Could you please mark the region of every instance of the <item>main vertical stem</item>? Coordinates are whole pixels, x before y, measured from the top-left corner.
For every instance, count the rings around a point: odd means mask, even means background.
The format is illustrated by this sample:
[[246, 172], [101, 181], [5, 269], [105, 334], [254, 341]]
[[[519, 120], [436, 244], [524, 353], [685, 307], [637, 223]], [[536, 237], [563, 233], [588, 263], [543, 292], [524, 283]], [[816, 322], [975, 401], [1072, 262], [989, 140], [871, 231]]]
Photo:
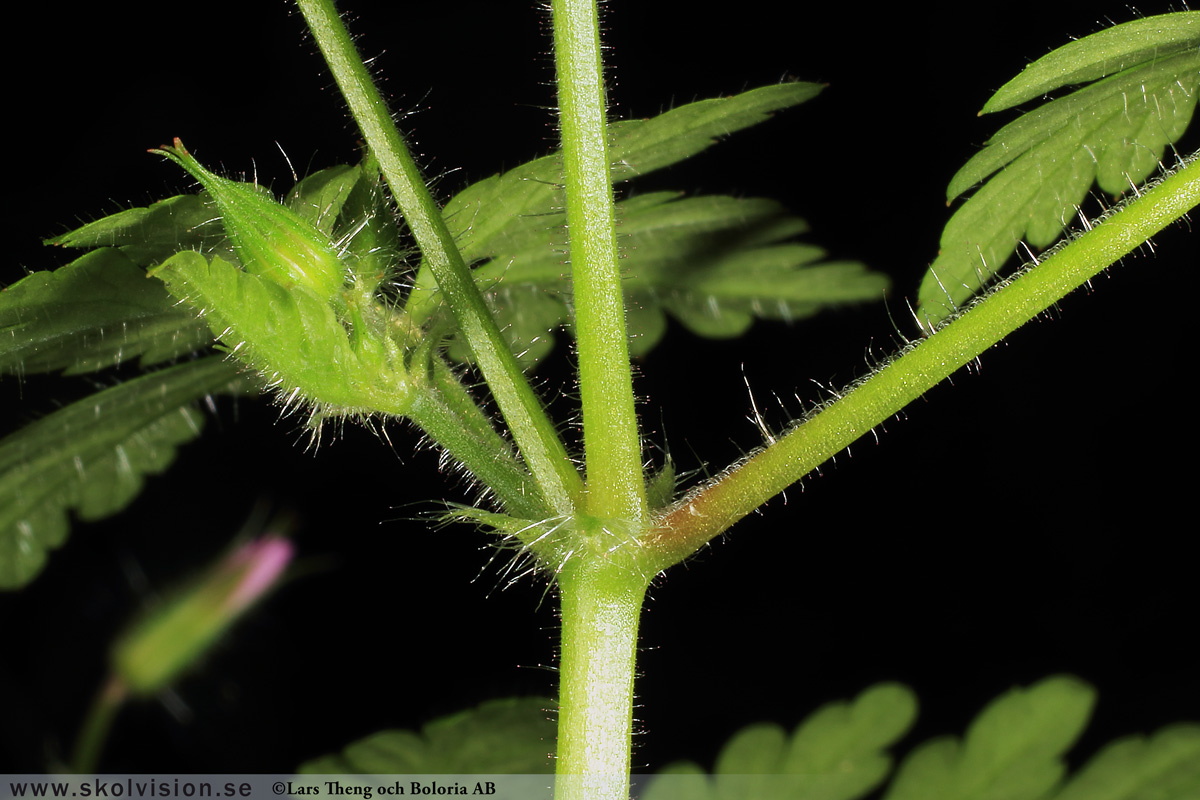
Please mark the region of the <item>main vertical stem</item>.
[[577, 565], [559, 576], [562, 622], [557, 767], [555, 800], [628, 800], [631, 760], [632, 710], [638, 622], [647, 584], [636, 572], [583, 558]]
[[648, 518], [639, 437], [632, 387], [621, 279], [618, 267], [601, 55], [595, 0], [556, 0], [552, 1], [557, 79], [573, 288], [575, 329], [578, 351], [589, 512], [595, 516], [641, 522]]

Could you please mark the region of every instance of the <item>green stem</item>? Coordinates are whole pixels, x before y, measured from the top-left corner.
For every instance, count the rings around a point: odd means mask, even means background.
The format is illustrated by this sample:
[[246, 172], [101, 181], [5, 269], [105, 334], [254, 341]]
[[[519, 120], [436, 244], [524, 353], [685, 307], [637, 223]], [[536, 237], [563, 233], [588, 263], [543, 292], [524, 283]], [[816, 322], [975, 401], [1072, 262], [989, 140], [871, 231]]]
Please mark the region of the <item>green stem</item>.
[[627, 800], [629, 794], [634, 674], [639, 616], [648, 582], [639, 572], [586, 557], [571, 564], [558, 575], [562, 622], [557, 764], [555, 800]]
[[641, 522], [648, 516], [638, 428], [632, 386], [621, 278], [618, 266], [601, 54], [595, 0], [552, 0], [557, 82], [572, 275], [575, 330], [578, 352], [589, 513], [603, 517]]
[[110, 677], [100, 689], [88, 711], [77, 737], [71, 759], [71, 770], [76, 774], [87, 774], [95, 772], [103, 747], [112, 724], [127, 695], [125, 685], [117, 677]]
[[1200, 152], [1196, 152], [1178, 169], [1045, 260], [995, 289], [933, 335], [911, 346], [841, 397], [713, 483], [690, 495], [662, 514], [645, 544], [653, 553], [645, 568], [659, 570], [679, 561], [805, 475], [1030, 320], [1200, 204]]
[[541, 519], [550, 513], [542, 503], [537, 487], [532, 478], [513, 454], [509, 445], [495, 430], [469, 394], [445, 364], [438, 359], [433, 366], [432, 385], [417, 392], [407, 416], [473, 475], [488, 487], [502, 503], [507, 513], [523, 519]]
[[349, 35], [330, 0], [296, 0], [370, 149], [378, 160], [382, 174], [437, 281], [523, 455], [548, 505], [560, 514], [570, 513], [582, 499], [582, 482], [552, 424], [522, 372], [475, 283], [442, 216]]

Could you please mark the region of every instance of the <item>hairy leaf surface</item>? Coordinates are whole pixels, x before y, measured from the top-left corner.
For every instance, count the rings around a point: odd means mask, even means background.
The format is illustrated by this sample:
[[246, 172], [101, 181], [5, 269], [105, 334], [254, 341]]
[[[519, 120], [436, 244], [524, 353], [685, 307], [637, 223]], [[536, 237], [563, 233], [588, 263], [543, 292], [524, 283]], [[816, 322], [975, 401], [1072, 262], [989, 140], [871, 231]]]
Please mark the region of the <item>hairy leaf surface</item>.
[[194, 195], [181, 195], [157, 202], [148, 207], [134, 208], [105, 217], [48, 241], [49, 244], [72, 248], [116, 247], [136, 265], [146, 267], [160, 263], [181, 250], [213, 252], [226, 245], [226, 239], [215, 204], [206, 192]]
[[69, 374], [90, 372], [139, 357], [143, 366], [175, 358], [210, 344], [213, 336], [194, 311], [172, 299], [159, 281], [147, 279], [145, 272], [119, 250], [106, 247], [87, 254], [58, 270], [33, 273], [0, 293], [0, 373], [35, 373], [62, 370]]
[[397, 730], [381, 732], [349, 745], [341, 753], [324, 756], [304, 763], [296, 772], [303, 774], [551, 774], [556, 729], [549, 710], [555, 707], [553, 701], [541, 698], [513, 698], [487, 702], [475, 708], [437, 719], [423, 726], [420, 732]]
[[201, 310], [214, 333], [238, 357], [262, 373], [268, 386], [277, 389], [287, 404], [297, 399], [319, 404], [328, 413], [404, 413], [412, 401], [400, 350], [385, 336], [376, 339], [363, 331], [354, 342], [328, 303], [300, 285], [285, 288], [274, 281], [247, 273], [218, 257], [209, 262], [203, 255], [185, 250], [170, 259], [153, 273], [163, 279], [172, 294]]
[[48, 551], [61, 545], [68, 533], [67, 511], [75, 511], [82, 520], [95, 520], [120, 511], [141, 491], [145, 476], [163, 471], [173, 461], [177, 447], [199, 435], [204, 416], [192, 407], [197, 400], [213, 393], [236, 390], [245, 384], [235, 365], [216, 356], [163, 369], [102, 391], [49, 414], [0, 441], [0, 588], [18, 588], [33, 579], [43, 567]]
[[864, 796], [884, 780], [891, 768], [892, 759], [884, 750], [904, 735], [916, 717], [916, 701], [910, 689], [894, 684], [881, 684], [865, 691], [852, 701], [828, 704], [808, 717], [790, 737], [781, 727], [771, 724], [751, 725], [734, 736], [721, 751], [712, 778], [703, 775], [699, 766], [687, 761], [669, 766], [659, 774], [665, 777], [652, 783], [643, 796], [644, 800], [741, 800], [752, 797], [762, 800], [782, 800], [801, 797], [807, 800], [850, 800]]
[[1158, 166], [1169, 146], [1181, 137], [1193, 116], [1200, 91], [1200, 12], [1187, 12], [1128, 23], [1077, 41], [1044, 57], [999, 91], [985, 107], [984, 112], [997, 111], [1066, 84], [1097, 81], [1030, 112], [1001, 129], [952, 179], [947, 193], [950, 201], [980, 181], [989, 180], [952, 216], [943, 233], [938, 256], [924, 278], [919, 293], [919, 319], [931, 331], [989, 281], [1024, 239], [1035, 250], [1049, 246], [1075, 217], [1093, 182], [1110, 195], [1120, 195], [1144, 181]]

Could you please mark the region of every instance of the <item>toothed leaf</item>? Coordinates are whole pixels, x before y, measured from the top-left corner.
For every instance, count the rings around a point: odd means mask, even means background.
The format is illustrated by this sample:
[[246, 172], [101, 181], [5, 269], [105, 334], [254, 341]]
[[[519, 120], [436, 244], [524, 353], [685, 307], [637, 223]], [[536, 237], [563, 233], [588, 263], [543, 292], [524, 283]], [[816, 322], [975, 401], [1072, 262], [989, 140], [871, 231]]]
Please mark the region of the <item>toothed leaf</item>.
[[674, 164], [706, 149], [721, 138], [767, 120], [773, 112], [799, 104], [815, 97], [823, 88], [819, 83], [793, 82], [757, 88], [734, 96], [696, 101], [663, 113], [649, 120], [631, 120], [610, 124], [610, 156], [614, 165], [614, 180], [625, 180]]
[[164, 280], [170, 293], [202, 311], [213, 332], [239, 358], [261, 372], [268, 386], [276, 389], [286, 402], [305, 401], [323, 406], [330, 413], [373, 413], [404, 414], [412, 400], [400, 350], [386, 335], [375, 336], [369, 329], [357, 333], [354, 342], [328, 303], [300, 285], [286, 288], [270, 278], [249, 274], [217, 257], [211, 263], [198, 253], [180, 252], [152, 273]]
[[15, 589], [31, 581], [44, 566], [48, 551], [61, 545], [68, 535], [68, 511], [75, 511], [82, 520], [95, 520], [120, 511], [141, 491], [146, 475], [161, 473], [173, 461], [177, 447], [199, 435], [204, 418], [191, 404], [209, 394], [236, 390], [244, 384], [234, 365], [214, 356], [157, 371], [102, 391], [56, 411], [0, 440], [0, 588]]
[[146, 268], [160, 263], [181, 250], [195, 250], [209, 253], [228, 252], [228, 244], [215, 204], [206, 192], [195, 195], [181, 195], [157, 202], [148, 207], [133, 208], [95, 221], [48, 241], [49, 244], [72, 248], [116, 247], [136, 265]]
[[552, 774], [555, 726], [547, 710], [554, 707], [553, 701], [539, 698], [512, 698], [487, 702], [475, 708], [437, 719], [423, 726], [420, 732], [397, 730], [381, 732], [349, 745], [341, 753], [324, 756], [302, 764], [296, 772], [303, 775], [338, 774]]
[[1200, 796], [1200, 725], [1177, 725], [1165, 728], [1150, 737], [1134, 736], [1113, 742], [1095, 756], [1054, 796], [1053, 800], [1187, 800]]
[[1141, 64], [1152, 59], [1160, 59], [1197, 46], [1200, 41], [1200, 12], [1179, 12], [1140, 19], [1116, 26], [1067, 44], [1026, 67], [1021, 73], [998, 90], [984, 107], [981, 113], [990, 113], [1004, 110], [1062, 87], [1090, 82]]
[[685, 762], [669, 766], [660, 773], [665, 777], [652, 783], [643, 796], [644, 800], [739, 800], [750, 797], [766, 800], [786, 800], [803, 797], [807, 800], [851, 800], [864, 796], [881, 783], [890, 770], [892, 759], [884, 750], [904, 735], [916, 717], [916, 701], [910, 689], [896, 684], [881, 684], [865, 691], [852, 701], [828, 704], [808, 717], [791, 736], [776, 724], [751, 725], [734, 736], [719, 754], [713, 778], [703, 777], [698, 766]]
[[1181, 137], [1193, 116], [1200, 87], [1200, 11], [1127, 23], [1060, 48], [1029, 67], [986, 105], [984, 111], [999, 110], [1058, 86], [1093, 79], [1099, 80], [1022, 116], [999, 131], [954, 177], [947, 192], [951, 200], [972, 186], [992, 176], [951, 218], [942, 235], [939, 254], [921, 283], [918, 315], [931, 330], [987, 283], [1024, 239], [1032, 248], [1048, 247], [1074, 217], [1094, 180], [1108, 194], [1119, 195], [1145, 180], [1157, 167], [1167, 147]]
[[[833, 305], [881, 298], [888, 285], [887, 279], [854, 262], [821, 262], [822, 249], [787, 241], [808, 227], [771, 200], [715, 197], [682, 198], [665, 191], [618, 202], [623, 285], [629, 311], [627, 318], [632, 355], [644, 355], [658, 342], [666, 328], [663, 312], [668, 312], [697, 335], [725, 338], [742, 334], [755, 318], [798, 319]], [[544, 242], [532, 241], [525, 249], [507, 252], [476, 270], [476, 276], [513, 348], [531, 364], [551, 349], [553, 329], [569, 322], [570, 274], [562, 254]]]
[[67, 375], [94, 371], [136, 358], [145, 366], [180, 356], [212, 343], [212, 334], [192, 309], [182, 306], [166, 292], [160, 282], [147, 279], [146, 273], [119, 250], [104, 248], [85, 255], [58, 270], [33, 273], [0, 292], [0, 373], [36, 373], [63, 370]]
[[[558, 233], [551, 233], [565, 224], [565, 216], [560, 157], [556, 154], [537, 159], [469, 186], [448, 202], [443, 213], [467, 261], [473, 261], [528, 249], [533, 242], [546, 243], [555, 241]], [[773, 112], [797, 105], [817, 95], [823, 89], [819, 84], [795, 82], [754, 89], [732, 97], [696, 101], [648, 119], [614, 122], [609, 127], [614, 182], [626, 180], [677, 163], [708, 148], [722, 137], [768, 120]]]
[[1094, 701], [1094, 690], [1073, 677], [1051, 677], [1027, 689], [1014, 689], [991, 703], [972, 723], [963, 741], [949, 736], [929, 741], [912, 752], [901, 765], [884, 800], [1040, 800], [1058, 785], [1066, 771], [1063, 754], [1079, 737], [1087, 723]]

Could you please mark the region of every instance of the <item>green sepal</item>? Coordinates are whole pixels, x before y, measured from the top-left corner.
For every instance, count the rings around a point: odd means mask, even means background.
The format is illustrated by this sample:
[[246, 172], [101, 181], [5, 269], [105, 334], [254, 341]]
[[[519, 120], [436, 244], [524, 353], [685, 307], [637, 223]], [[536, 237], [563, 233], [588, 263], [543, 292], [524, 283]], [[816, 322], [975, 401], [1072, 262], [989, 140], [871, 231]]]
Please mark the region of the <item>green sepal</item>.
[[151, 272], [164, 281], [172, 295], [201, 310], [212, 331], [234, 356], [260, 371], [268, 387], [275, 390], [286, 405], [301, 401], [317, 405], [322, 414], [363, 415], [379, 412], [404, 415], [413, 400], [401, 348], [388, 333], [385, 320], [375, 318], [376, 307], [360, 309], [363, 326], [349, 333], [326, 300], [298, 284], [289, 289], [266, 277], [250, 274], [221, 259], [208, 260], [198, 253], [182, 251]]
[[133, 696], [152, 697], [170, 686], [187, 670], [195, 665], [243, 613], [275, 586], [295, 551], [290, 541], [275, 533], [241, 543], [197, 578], [132, 625], [115, 643], [110, 656], [113, 674]]
[[207, 395], [244, 389], [246, 381], [237, 374], [237, 366], [216, 356], [159, 370], [102, 391], [57, 410], [0, 440], [0, 588], [18, 588], [33, 579], [44, 566], [48, 551], [62, 545], [69, 531], [67, 512], [74, 510], [82, 520], [96, 520], [120, 511], [141, 491], [145, 476], [162, 472], [173, 461], [177, 447], [199, 435], [204, 416], [191, 405]]
[[314, 172], [301, 180], [288, 192], [283, 204], [308, 222], [313, 228], [328, 237], [332, 237], [335, 227], [350, 196], [363, 179], [361, 167], [353, 165], [338, 165]]
[[67, 374], [90, 372], [137, 359], [145, 366], [172, 359], [207, 346], [213, 339], [208, 329], [192, 309], [179, 305], [158, 282], [152, 280], [121, 251], [108, 247], [93, 251], [56, 270], [32, 273], [0, 293], [0, 373], [26, 374], [62, 370]]
[[340, 206], [338, 224], [335, 231], [340, 237], [337, 242], [341, 258], [352, 276], [355, 291], [363, 295], [374, 296], [377, 288], [391, 280], [396, 269], [403, 261], [398, 222], [389, 204], [375, 160], [369, 155], [357, 169], [358, 177]]
[[[347, 277], [345, 269], [327, 236], [302, 215], [274, 201], [266, 191], [256, 185], [236, 182], [216, 176], [204, 169], [177, 138], [175, 144], [152, 150], [176, 163], [196, 179], [213, 198], [220, 212], [222, 223], [241, 264], [248, 273], [266, 276], [285, 287], [302, 286], [328, 301], [338, 297]], [[327, 204], [319, 199], [312, 214], [319, 222]]]

